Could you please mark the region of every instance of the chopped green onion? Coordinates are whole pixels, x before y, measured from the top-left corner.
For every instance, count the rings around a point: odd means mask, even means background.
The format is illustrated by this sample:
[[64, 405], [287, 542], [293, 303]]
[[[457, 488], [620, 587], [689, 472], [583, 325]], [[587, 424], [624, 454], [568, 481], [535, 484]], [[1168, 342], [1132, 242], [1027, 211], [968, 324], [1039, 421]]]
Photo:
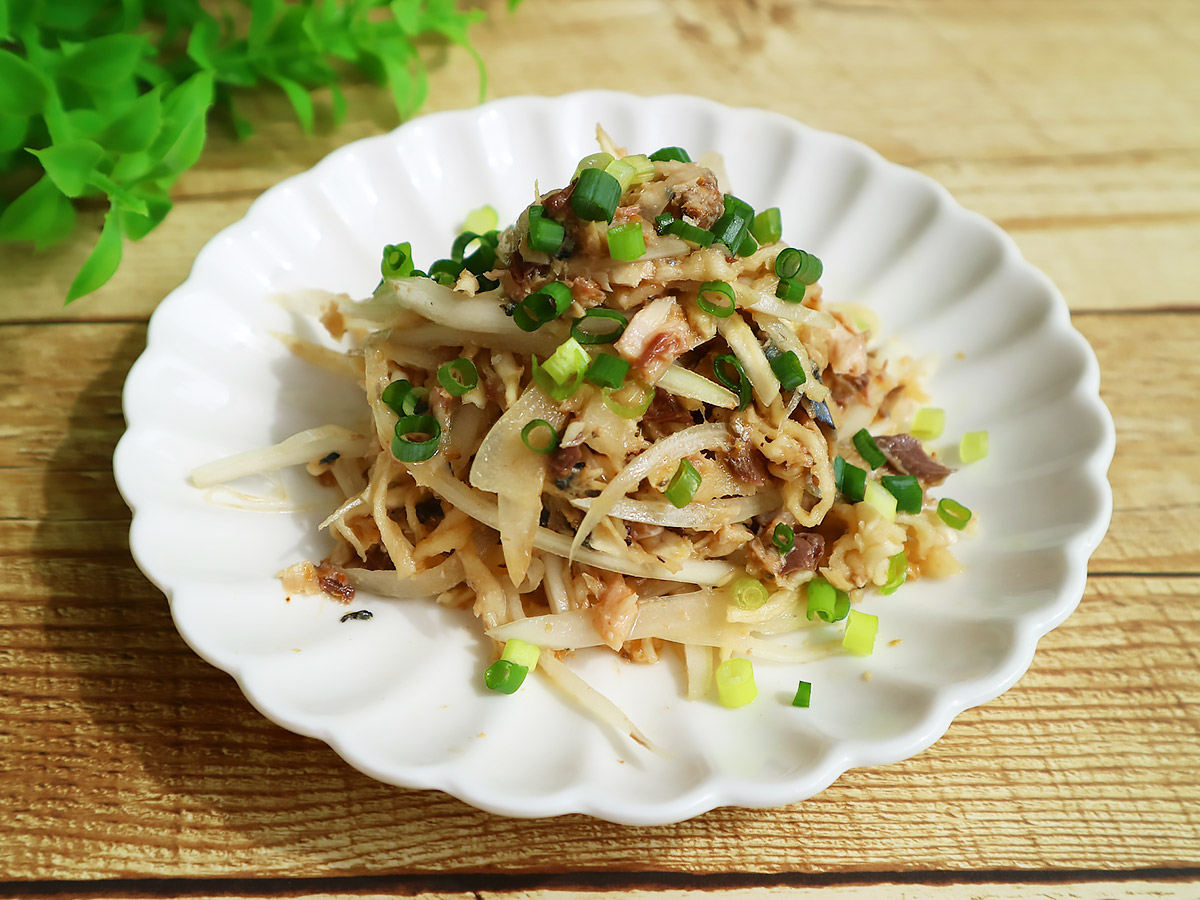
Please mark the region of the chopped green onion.
[[668, 223], [661, 229], [659, 233], [669, 233], [704, 248], [710, 247], [716, 238], [712, 232], [702, 229], [681, 219], [676, 219], [672, 217], [672, 221]]
[[428, 389], [414, 387], [407, 379], [398, 379], [387, 386], [382, 393], [381, 398], [382, 402], [400, 416], [407, 416], [418, 412], [418, 408], [428, 395]]
[[455, 239], [452, 245], [451, 254], [451, 258], [456, 261], [462, 262], [467, 249], [477, 244], [479, 248], [485, 245], [481, 236], [474, 232], [467, 231], [459, 234]]
[[717, 666], [714, 675], [718, 691], [719, 703], [728, 708], [735, 708], [743, 706], [753, 701], [758, 693], [754, 678], [752, 662], [748, 659], [738, 657], [725, 660]]
[[873, 481], [868, 481], [865, 486], [863, 500], [876, 509], [886, 518], [890, 521], [894, 521], [897, 508], [897, 498], [877, 482]]
[[780, 278], [776, 288], [776, 297], [790, 303], [798, 303], [802, 302], [806, 295], [807, 286], [803, 283], [799, 281], [791, 279]]
[[[740, 361], [734, 354], [723, 354], [716, 357], [713, 361], [714, 375], [722, 385], [738, 394], [739, 400], [738, 411], [743, 410], [747, 408], [752, 400], [752, 386]], [[737, 378], [727, 374], [727, 367], [732, 367]]]
[[843, 457], [837, 455], [833, 462], [833, 471], [834, 483], [840, 491], [843, 478], [844, 467], [846, 463]]
[[604, 152], [598, 152], [584, 157], [579, 162], [572, 176], [573, 181], [585, 170], [590, 169], [604, 169], [615, 159], [611, 154]]
[[737, 608], [745, 610], [755, 610], [763, 606], [769, 598], [768, 590], [762, 582], [750, 576], [746, 576], [733, 583], [730, 589], [733, 602]]
[[[521, 440], [527, 448], [540, 454], [549, 455], [555, 452], [559, 447], [560, 436], [550, 423], [541, 419], [534, 419], [527, 423], [521, 431]], [[544, 443], [534, 443], [533, 434], [542, 429], [549, 431]]]
[[544, 207], [536, 205], [530, 207], [528, 219], [529, 231], [529, 243], [532, 249], [553, 256], [559, 252], [565, 238], [565, 227], [558, 222], [544, 216]]
[[795, 545], [795, 538], [794, 531], [791, 527], [784, 523], [779, 523], [774, 527], [772, 538], [772, 542], [776, 550], [782, 555], [786, 555], [791, 552]]
[[886, 582], [880, 589], [880, 594], [889, 595], [895, 592], [905, 581], [907, 576], [908, 560], [905, 552], [901, 551], [890, 558]]
[[384, 278], [396, 278], [409, 276], [414, 269], [410, 242], [405, 242], [400, 244], [386, 245], [383, 250], [381, 265], [381, 272]]
[[842, 644], [851, 654], [863, 656], [870, 655], [873, 650], [878, 628], [878, 617], [856, 610], [850, 610], [848, 615], [847, 622]]
[[[400, 418], [395, 427], [391, 445], [392, 453], [397, 460], [404, 462], [421, 462], [429, 459], [437, 453], [441, 434], [441, 426], [433, 416], [427, 415], [410, 415]], [[418, 435], [425, 436], [425, 440], [415, 440], [411, 438]]]
[[564, 313], [571, 304], [573, 297], [570, 287], [560, 282], [551, 282], [523, 299], [514, 309], [513, 318], [518, 327], [527, 332], [535, 331]]
[[799, 681], [796, 693], [792, 701], [792, 706], [800, 708], [809, 708], [811, 696], [811, 682]]
[[737, 256], [742, 257], [747, 257], [753, 255], [758, 249], [758, 243], [748, 230], [737, 249]]
[[710, 230], [714, 236], [714, 243], [723, 243], [731, 255], [736, 255], [748, 231], [750, 223], [753, 218], [753, 209], [743, 201], [730, 194], [726, 194], [724, 212], [714, 224]]
[[506, 641], [501, 655], [501, 659], [523, 667], [529, 672], [535, 671], [541, 652], [539, 647], [517, 638]]
[[920, 512], [923, 504], [923, 490], [917, 478], [911, 475], [900, 475], [898, 476], [884, 476], [880, 479], [884, 487], [895, 499], [898, 512], [915, 514]]
[[[572, 324], [570, 333], [579, 343], [585, 345], [606, 344], [613, 343], [620, 338], [628, 324], [628, 319], [624, 314], [615, 310], [600, 308], [590, 308], [584, 312], [583, 316], [575, 319]], [[604, 331], [597, 332], [589, 330], [589, 325], [599, 324], [598, 319], [617, 323]]]
[[944, 498], [938, 501], [937, 512], [940, 519], [947, 525], [957, 530], [963, 530], [973, 514], [970, 509], [949, 498]]
[[937, 408], [921, 408], [914, 414], [910, 428], [910, 434], [920, 440], [934, 440], [941, 436], [945, 423], [945, 413], [943, 409]]
[[621, 418], [631, 419], [640, 418], [648, 409], [655, 395], [655, 388], [636, 380], [632, 380], [627, 383], [640, 392], [637, 399], [632, 404], [624, 404], [616, 399], [616, 390], [624, 390], [625, 385], [618, 389], [602, 388], [602, 398], [605, 405], [608, 409]]
[[691, 159], [687, 151], [680, 147], [676, 146], [672, 146], [662, 148], [649, 155], [649, 159], [653, 161], [668, 161], [691, 162]]
[[484, 233], [497, 228], [498, 223], [498, 215], [495, 209], [489, 205], [485, 205], [468, 213], [461, 230], [465, 232]]
[[769, 360], [773, 372], [779, 381], [782, 389], [786, 391], [794, 390], [805, 383], [806, 379], [804, 367], [796, 353], [792, 349], [775, 356]]
[[668, 229], [676, 220], [672, 214], [668, 213], [662, 213], [655, 218], [655, 230], [659, 234], [669, 233]]
[[862, 428], [852, 436], [852, 442], [862, 458], [874, 469], [878, 468], [887, 462], [887, 458], [879, 448], [866, 428]]
[[630, 364], [622, 358], [606, 353], [599, 353], [585, 373], [586, 380], [603, 388], [617, 389], [621, 386], [630, 368]]
[[560, 403], [570, 397], [582, 386], [584, 373], [581, 369], [569, 381], [562, 383], [557, 382], [538, 362], [537, 357], [533, 356], [531, 360], [531, 374], [534, 382], [550, 399]]
[[480, 246], [463, 261], [464, 267], [477, 276], [494, 268], [496, 261], [496, 250], [495, 246], [486, 242], [481, 242]]
[[469, 359], [462, 357], [441, 366], [437, 371], [437, 378], [442, 387], [453, 396], [462, 396], [475, 388], [478, 383], [478, 373], [476, 367]]
[[959, 458], [964, 463], [971, 463], [985, 458], [988, 454], [988, 431], [979, 431], [964, 434], [959, 444]]
[[681, 459], [674, 474], [670, 480], [664, 492], [667, 499], [677, 508], [684, 508], [691, 502], [701, 483], [701, 476], [692, 463], [686, 459]]
[[806, 587], [807, 599], [806, 615], [810, 621], [815, 617], [826, 623], [839, 622], [846, 617], [849, 609], [849, 599], [846, 593], [836, 589], [823, 578], [817, 577], [809, 581]]
[[[720, 281], [710, 281], [700, 285], [697, 296], [697, 303], [704, 312], [719, 318], [728, 318], [736, 309], [736, 301], [733, 287], [729, 283]], [[715, 303], [705, 295], [718, 295], [727, 299], [729, 303], [719, 302]]]
[[428, 274], [431, 279], [443, 285], [450, 286], [456, 283], [464, 267], [461, 261], [456, 261], [452, 259], [440, 259], [430, 265]]
[[638, 259], [645, 253], [646, 249], [642, 227], [640, 222], [629, 222], [624, 224], [610, 227], [607, 231], [607, 239], [610, 258], [619, 261], [633, 261]]
[[493, 663], [485, 670], [484, 678], [487, 688], [498, 693], [511, 694], [520, 688], [528, 672], [526, 667], [505, 659], [500, 659]]
[[581, 220], [611, 222], [622, 193], [621, 186], [617, 179], [603, 169], [589, 168], [580, 173], [569, 201], [573, 211]]
[[624, 162], [628, 163], [633, 167], [634, 173], [632, 181], [633, 184], [638, 184], [653, 180], [655, 173], [653, 163], [650, 158], [643, 154], [632, 154], [623, 158]]
[[775, 272], [782, 279], [793, 280], [806, 284], [812, 284], [818, 281], [823, 271], [823, 266], [820, 259], [815, 256], [797, 248], [785, 248], [777, 257], [775, 263]]
[[866, 482], [866, 471], [848, 462], [843, 462], [842, 480], [838, 488], [849, 503], [856, 503], [864, 499]]
[[569, 379], [583, 375], [591, 361], [587, 351], [573, 338], [567, 338], [546, 361], [541, 368], [558, 384], [568, 383]]
[[754, 217], [751, 226], [751, 233], [759, 244], [763, 245], [778, 242], [782, 236], [781, 214], [779, 208], [775, 207], [765, 210]]
[[604, 171], [613, 176], [618, 182], [621, 188], [622, 195], [632, 185], [635, 172], [634, 167], [624, 159], [615, 159], [605, 167]]

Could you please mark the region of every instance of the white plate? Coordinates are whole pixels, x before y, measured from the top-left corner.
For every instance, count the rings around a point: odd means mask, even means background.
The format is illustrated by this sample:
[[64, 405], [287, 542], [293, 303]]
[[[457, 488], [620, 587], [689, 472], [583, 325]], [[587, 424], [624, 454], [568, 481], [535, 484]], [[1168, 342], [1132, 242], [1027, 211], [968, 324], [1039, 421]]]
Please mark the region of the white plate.
[[[286, 728], [322, 739], [354, 766], [387, 783], [443, 790], [486, 810], [520, 817], [580, 812], [626, 824], [673, 823], [721, 805], [776, 806], [811, 797], [851, 767], [889, 763], [917, 754], [943, 734], [956, 713], [1001, 694], [1027, 670], [1039, 638], [1066, 618], [1082, 596], [1088, 560], [1110, 519], [1111, 494], [1105, 475], [1115, 447], [1112, 419], [1098, 396], [1099, 366], [1054, 287], [995, 225], [957, 205], [940, 185], [844, 137], [818, 132], [777, 114], [677, 96], [649, 98], [593, 91], [556, 98], [516, 98], [420, 118], [386, 135], [356, 142], [270, 190], [202, 250], [187, 281], [163, 302], [151, 319], [148, 348], [130, 372], [123, 399], [128, 428], [115, 454], [116, 481], [134, 513], [130, 545], [140, 567], [168, 596], [180, 633], [201, 656], [234, 676], [257, 709]], [[411, 239], [418, 261], [444, 255], [466, 210], [490, 202], [507, 222], [532, 198], [535, 178], [545, 189], [566, 183], [578, 158], [592, 151], [597, 120], [622, 144], [646, 153], [666, 144], [722, 153], [735, 191], [757, 208], [781, 206], [786, 240], [823, 258], [827, 299], [865, 303], [879, 311], [886, 333], [941, 360], [930, 390], [947, 414], [947, 439], [978, 428], [990, 431], [991, 455], [955, 475], [942, 490], [977, 511], [983, 533], [959, 544], [967, 573], [943, 583], [920, 582], [862, 604], [880, 618], [879, 650], [869, 658], [838, 657], [802, 666], [758, 664], [759, 700], [737, 711], [683, 699], [679, 665], [625, 665], [608, 654], [583, 654], [575, 663], [582, 675], [617, 702], [672, 758], [657, 757], [600, 728], [536, 677], [511, 698], [487, 693], [480, 682], [488, 651], [473, 618], [426, 605], [359, 597], [375, 618], [338, 624], [345, 609], [321, 598], [285, 598], [274, 573], [288, 563], [327, 552], [315, 528], [334, 500], [300, 477], [287, 484], [299, 512], [249, 511], [218, 503], [185, 482], [192, 467], [326, 421], [355, 422], [357, 392], [290, 358], [271, 331], [317, 332], [267, 301], [272, 292], [313, 286], [365, 296], [376, 284], [381, 246]], [[800, 677], [814, 684], [810, 710], [788, 705]]]

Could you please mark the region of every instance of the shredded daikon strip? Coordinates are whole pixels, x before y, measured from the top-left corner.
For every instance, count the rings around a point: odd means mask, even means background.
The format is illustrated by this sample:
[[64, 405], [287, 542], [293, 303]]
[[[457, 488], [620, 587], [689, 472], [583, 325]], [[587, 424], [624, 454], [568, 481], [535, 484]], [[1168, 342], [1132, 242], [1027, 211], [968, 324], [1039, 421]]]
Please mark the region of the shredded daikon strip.
[[635, 488], [640, 481], [653, 469], [671, 459], [679, 459], [702, 450], [728, 449], [731, 441], [727, 426], [723, 422], [691, 426], [657, 442], [624, 467], [593, 502], [579, 527], [571, 544], [570, 559], [576, 556], [579, 547], [601, 519], [608, 514], [614, 504]]
[[[724, 583], [738, 571], [731, 564], [716, 560], [686, 560], [677, 572], [664, 571], [662, 564], [656, 561], [593, 551], [581, 547], [574, 554], [575, 559], [584, 564], [605, 570], [643, 577], [701, 585], [715, 585]], [[410, 465], [409, 470], [418, 484], [428, 488], [484, 525], [499, 531], [499, 514], [495, 505], [487, 495], [455, 479], [436, 458], [428, 463]], [[533, 542], [537, 549], [565, 558], [572, 552], [570, 538], [540, 526]]]
[[[617, 501], [607, 514], [619, 519], [669, 527], [679, 527], [709, 530], [716, 530], [726, 525], [744, 521], [779, 507], [781, 498], [777, 491], [769, 490], [745, 497], [722, 498], [678, 508], [668, 501], [625, 499]], [[594, 504], [594, 498], [580, 497], [569, 501], [577, 508], [588, 510]]]
[[800, 362], [805, 375], [805, 381], [801, 389], [803, 394], [815, 402], [825, 401], [830, 396], [830, 388], [817, 380], [813, 375], [812, 364], [804, 344], [786, 322], [766, 315], [755, 317], [776, 346], [783, 352], [791, 351], [795, 353]]
[[692, 644], [683, 644], [683, 651], [687, 683], [686, 696], [688, 700], [699, 700], [707, 694], [711, 686], [714, 668], [713, 651], [710, 647]]
[[738, 396], [721, 385], [691, 370], [673, 363], [665, 371], [655, 385], [674, 394], [727, 409], [735, 409], [738, 403]]
[[744, 368], [756, 395], [763, 404], [769, 407], [779, 396], [779, 382], [772, 369], [758, 340], [750, 327], [740, 314], [735, 313], [727, 317], [716, 320], [718, 330], [726, 340], [731, 349]]
[[194, 469], [189, 478], [194, 487], [203, 488], [225, 483], [242, 477], [270, 472], [324, 458], [333, 453], [360, 456], [367, 451], [367, 441], [362, 435], [336, 425], [323, 425], [297, 433], [274, 445], [253, 449], [204, 464]]
[[737, 295], [739, 308], [765, 313], [795, 322], [823, 328], [833, 328], [835, 319], [827, 312], [813, 309], [802, 304], [783, 301], [771, 294], [754, 288], [743, 283], [735, 283], [734, 287]]
[[462, 582], [463, 578], [462, 562], [455, 556], [451, 556], [439, 565], [403, 578], [397, 578], [395, 571], [348, 568], [344, 570], [356, 588], [375, 594], [396, 599], [428, 599]]
[[356, 358], [334, 349], [284, 333], [269, 332], [297, 357], [333, 373], [353, 380], [360, 383], [363, 377], [363, 363], [361, 358]]
[[589, 685], [552, 654], [548, 653], [539, 659], [539, 669], [570, 697], [599, 719], [658, 755], [670, 758], [670, 754], [649, 740], [614, 703]]

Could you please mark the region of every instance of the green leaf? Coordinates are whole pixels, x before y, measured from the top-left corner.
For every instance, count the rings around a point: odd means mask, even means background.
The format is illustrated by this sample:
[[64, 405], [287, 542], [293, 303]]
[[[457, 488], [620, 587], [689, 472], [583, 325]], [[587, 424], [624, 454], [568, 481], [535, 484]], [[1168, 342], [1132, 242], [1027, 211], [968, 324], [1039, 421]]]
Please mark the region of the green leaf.
[[313, 132], [315, 118], [313, 101], [307, 90], [297, 82], [282, 76], [273, 76], [272, 80], [283, 90], [295, 112], [303, 130], [307, 135]]
[[332, 123], [335, 128], [339, 128], [346, 120], [348, 109], [348, 105], [344, 94], [339, 85], [335, 82], [330, 84], [331, 98]]
[[132, 34], [113, 34], [91, 40], [74, 53], [67, 57], [59, 70], [60, 77], [74, 81], [87, 88], [109, 88], [129, 80], [142, 57], [148, 54], [152, 48], [144, 36]]
[[0, 215], [0, 240], [46, 242], [65, 236], [59, 232], [64, 218], [63, 207], [71, 208], [70, 202], [47, 175], [42, 178], [19, 196]]
[[78, 197], [83, 193], [97, 164], [104, 155], [103, 147], [93, 141], [85, 139], [77, 139], [61, 144], [54, 144], [43, 150], [30, 150], [32, 154], [38, 158], [47, 174], [62, 193], [69, 197]]
[[251, 53], [257, 55], [266, 44], [279, 6], [279, 0], [250, 0], [251, 16], [247, 40]]
[[48, 96], [48, 87], [42, 75], [26, 60], [7, 50], [0, 50], [0, 114], [28, 117], [41, 112]]
[[220, 36], [218, 23], [215, 18], [205, 12], [194, 24], [187, 45], [187, 54], [201, 69], [211, 70], [216, 68], [215, 55], [217, 51]]
[[155, 170], [158, 174], [176, 176], [195, 164], [204, 146], [206, 135], [206, 115], [213, 101], [213, 79], [210, 73], [197, 73], [169, 93], [163, 102], [163, 127], [147, 152], [161, 159], [161, 163]]
[[55, 202], [53, 209], [53, 215], [42, 235], [34, 239], [34, 247], [36, 251], [41, 251], [68, 238], [75, 229], [76, 215], [74, 206], [64, 198], [63, 202]]
[[17, 116], [0, 115], [0, 153], [6, 153], [23, 146], [29, 131], [30, 119], [25, 117]]
[[156, 87], [138, 98], [108, 124], [99, 139], [100, 143], [111, 152], [120, 153], [135, 153], [147, 149], [158, 134], [162, 126], [162, 110], [161, 87]]
[[145, 200], [139, 194], [127, 187], [120, 185], [102, 173], [93, 171], [89, 177], [88, 184], [101, 190], [108, 196], [111, 206], [115, 206], [122, 212], [130, 212], [141, 215], [145, 215], [149, 212]]
[[144, 215], [126, 210], [120, 211], [122, 228], [127, 237], [134, 241], [140, 240], [161, 223], [173, 206], [172, 202], [163, 192], [156, 191], [141, 194], [140, 198], [145, 204], [147, 211]]
[[122, 234], [119, 215], [110, 207], [98, 241], [76, 276], [68, 291], [66, 300], [68, 304], [81, 297], [94, 291], [109, 281], [119, 265], [122, 254]]
[[10, 30], [10, 20], [8, 12], [8, 0], [0, 0], [0, 42], [8, 42], [14, 40]]
[[52, 0], [38, 5], [37, 19], [43, 30], [49, 34], [57, 32], [74, 34], [86, 30], [103, 33], [101, 23], [89, 30], [88, 26], [107, 8], [107, 0]]

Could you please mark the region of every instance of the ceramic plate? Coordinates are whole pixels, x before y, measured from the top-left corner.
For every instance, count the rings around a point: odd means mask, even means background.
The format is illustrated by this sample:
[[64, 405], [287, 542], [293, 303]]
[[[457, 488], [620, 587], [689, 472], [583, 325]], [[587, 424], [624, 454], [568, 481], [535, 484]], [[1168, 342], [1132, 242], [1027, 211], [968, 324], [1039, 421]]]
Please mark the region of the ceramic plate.
[[[1098, 397], [1099, 371], [1093, 352], [1071, 325], [1063, 297], [996, 226], [959, 206], [941, 186], [844, 137], [818, 132], [780, 115], [680, 96], [647, 98], [594, 92], [554, 98], [516, 98], [414, 120], [389, 134], [352, 143], [265, 193], [242, 220], [217, 235], [201, 252], [187, 281], [163, 301], [151, 319], [147, 349], [129, 374], [123, 400], [128, 429], [115, 454], [116, 481], [134, 513], [130, 544], [139, 566], [168, 596], [179, 631], [203, 658], [233, 675], [258, 710], [286, 728], [326, 741], [353, 766], [387, 783], [446, 791], [480, 808], [517, 817], [580, 812], [630, 825], [674, 822], [722, 805], [777, 806], [811, 797], [849, 768], [895, 762], [929, 747], [960, 711], [998, 696], [1027, 671], [1038, 639], [1066, 618], [1082, 596], [1088, 558], [1107, 528], [1112, 504], [1106, 473], [1114, 448], [1113, 421]], [[327, 422], [351, 424], [359, 418], [360, 392], [292, 358], [272, 332], [319, 333], [313, 323], [292, 318], [269, 298], [277, 292], [313, 287], [366, 296], [377, 283], [380, 247], [411, 239], [418, 261], [442, 257], [466, 211], [488, 202], [509, 222], [533, 196], [535, 178], [545, 189], [566, 183], [578, 158], [593, 151], [597, 120], [624, 146], [647, 152], [667, 144], [723, 154], [733, 190], [756, 207], [781, 206], [785, 239], [822, 257], [826, 298], [865, 304], [878, 311], [886, 334], [940, 361], [929, 389], [947, 415], [947, 439], [982, 428], [990, 433], [991, 455], [955, 475], [944, 490], [977, 512], [981, 533], [958, 544], [967, 572], [948, 581], [910, 584], [891, 596], [869, 595], [861, 608], [880, 617], [878, 649], [870, 658], [836, 657], [802, 666], [758, 664], [759, 700], [736, 711], [684, 699], [681, 665], [629, 665], [606, 653], [582, 653], [572, 664], [671, 755], [656, 756], [597, 725], [537, 677], [511, 698], [485, 692], [480, 676], [489, 652], [473, 617], [420, 602], [387, 601], [360, 594], [353, 607], [373, 610], [371, 621], [338, 622], [346, 608], [316, 596], [286, 599], [274, 573], [295, 560], [320, 557], [329, 549], [315, 528], [336, 501], [301, 474], [234, 493], [196, 491], [186, 479], [193, 466]], [[789, 706], [799, 677], [813, 683], [811, 709]]]

